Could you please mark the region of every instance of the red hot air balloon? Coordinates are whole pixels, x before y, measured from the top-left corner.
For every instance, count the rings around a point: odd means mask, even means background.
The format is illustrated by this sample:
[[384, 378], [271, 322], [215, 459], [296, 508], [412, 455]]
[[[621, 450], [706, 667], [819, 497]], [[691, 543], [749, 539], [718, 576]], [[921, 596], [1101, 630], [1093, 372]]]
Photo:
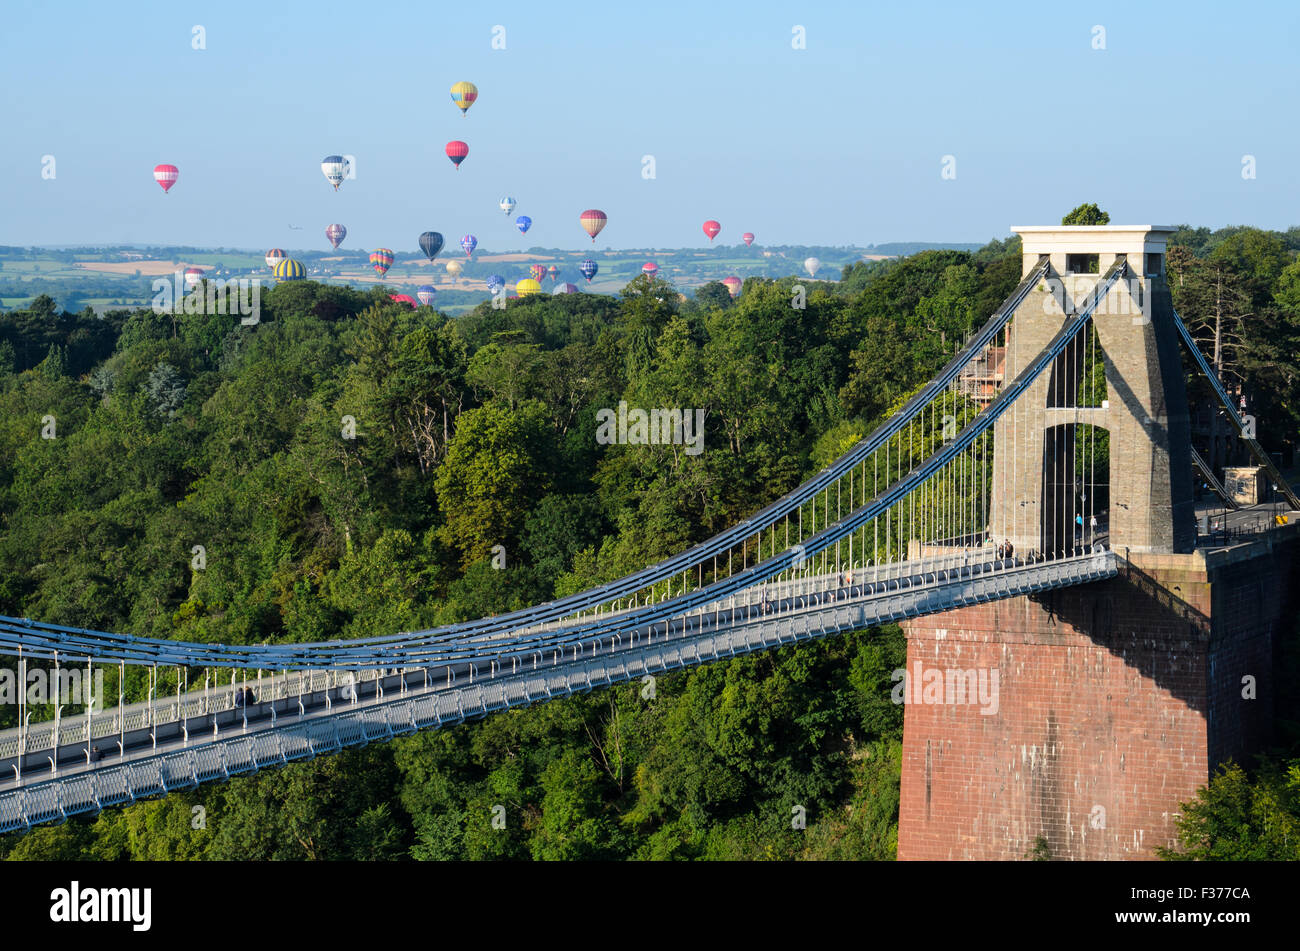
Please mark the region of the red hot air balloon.
[[446, 143], [445, 151], [447, 156], [454, 164], [458, 170], [460, 163], [467, 157], [469, 150], [467, 143], [457, 140]]
[[417, 305], [416, 301], [408, 295], [404, 294], [396, 294], [394, 295], [389, 295], [392, 301], [405, 304], [406, 304], [414, 309]]
[[739, 295], [742, 287], [742, 282], [737, 276], [729, 276], [720, 283], [725, 285], [733, 299]]
[[588, 209], [581, 214], [580, 222], [585, 231], [590, 235], [594, 245], [596, 237], [605, 226], [607, 222], [607, 217], [605, 213], [597, 209]]
[[154, 167], [153, 173], [155, 180], [163, 189], [165, 193], [174, 185], [177, 180], [180, 172], [176, 166], [168, 164], [160, 164]]
[[742, 239], [747, 247], [751, 246], [754, 240], [754, 233], [746, 232], [742, 235]]
[[642, 268], [642, 273], [652, 280], [655, 276], [658, 269], [657, 264], [653, 261], [647, 261]]
[[535, 264], [529, 267], [529, 272], [532, 279], [537, 281], [540, 283], [544, 278], [546, 276], [547, 270], [545, 266], [539, 264]]
[[703, 226], [703, 230], [711, 242], [721, 230], [721, 226], [719, 222], [710, 219], [704, 222]]

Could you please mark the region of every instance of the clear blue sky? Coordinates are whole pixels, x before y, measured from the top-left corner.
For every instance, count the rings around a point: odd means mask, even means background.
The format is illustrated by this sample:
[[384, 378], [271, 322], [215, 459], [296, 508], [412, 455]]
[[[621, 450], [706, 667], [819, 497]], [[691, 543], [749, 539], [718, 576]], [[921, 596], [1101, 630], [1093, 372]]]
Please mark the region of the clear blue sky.
[[[1267, 1], [1239, 8], [1212, 3], [735, 3], [406, 3], [172, 2], [8, 4], [0, 18], [0, 137], [0, 244], [147, 243], [324, 249], [327, 223], [347, 225], [346, 248], [414, 249], [421, 230], [441, 230], [450, 244], [471, 231], [485, 248], [591, 246], [577, 222], [583, 208], [602, 207], [611, 219], [599, 245], [619, 248], [705, 246], [704, 218], [722, 221], [721, 244], [753, 230], [760, 244], [864, 244], [898, 240], [982, 241], [1018, 224], [1051, 223], [1080, 201], [1097, 201], [1121, 223], [1253, 224], [1281, 228], [1300, 222], [1300, 128], [1294, 119], [1300, 84], [1300, 3]], [[354, 153], [358, 177], [333, 193], [318, 167], [327, 153]], [[535, 224], [525, 240], [495, 205], [503, 194], [514, 195]], [[477, 83], [481, 97], [463, 119], [447, 92], [461, 78]], [[179, 165], [181, 180], [166, 196], [150, 176], [159, 161]], [[442, 152], [453, 137], [468, 141], [471, 154], [457, 172]], [[943, 155], [956, 156], [957, 179], [940, 178]], [[191, 49], [191, 27], [206, 28], [206, 50]], [[492, 27], [506, 27], [506, 50], [491, 49]], [[1243, 181], [1240, 163], [1254, 154], [1258, 178]], [[1106, 51], [1092, 49], [1093, 25], [1106, 27]], [[791, 49], [794, 25], [806, 27], [806, 50]], [[56, 179], [40, 178], [45, 154], [56, 157]], [[657, 178], [641, 178], [645, 154], [655, 155]]]

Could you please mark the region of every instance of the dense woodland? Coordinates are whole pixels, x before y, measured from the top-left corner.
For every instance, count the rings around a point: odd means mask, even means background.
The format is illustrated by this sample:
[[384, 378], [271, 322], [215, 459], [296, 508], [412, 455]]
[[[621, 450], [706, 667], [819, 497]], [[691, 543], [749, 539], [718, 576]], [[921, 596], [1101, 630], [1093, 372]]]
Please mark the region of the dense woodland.
[[[507, 611], [615, 578], [704, 539], [794, 487], [856, 441], [938, 368], [1020, 279], [1019, 243], [1014, 239], [975, 252], [939, 251], [846, 268], [839, 282], [749, 279], [737, 301], [715, 283], [683, 302], [668, 284], [637, 277], [620, 296], [537, 296], [452, 318], [390, 302], [385, 292], [285, 282], [263, 295], [261, 323], [243, 327], [233, 316], [57, 312], [48, 297], [0, 318], [0, 613], [144, 635], [216, 642], [302, 642], [403, 631]], [[890, 702], [891, 672], [904, 663], [902, 632], [889, 626], [661, 677], [650, 699], [636, 683], [494, 716], [0, 839], [8, 858], [440, 859], [445, 858], [892, 858], [895, 852], [902, 708]], [[1271, 449], [1300, 433], [1300, 234], [1184, 228], [1168, 261], [1176, 306], [1202, 333], [1219, 321], [1223, 371], [1244, 385]], [[1279, 709], [1279, 750], [1270, 760], [1227, 769], [1183, 820], [1187, 856], [1300, 858], [1300, 695], [1285, 696]], [[706, 409], [705, 452], [691, 457], [676, 446], [598, 446], [594, 413], [623, 399], [634, 405]], [[1282, 660], [1300, 675], [1298, 636]], [[795, 282], [808, 287], [806, 308], [791, 307]], [[341, 438], [342, 417], [356, 418], [356, 439]], [[806, 809], [807, 830], [791, 828], [794, 806]], [[204, 570], [191, 569], [194, 544], [207, 550]], [[494, 545], [506, 546], [506, 568], [490, 565]], [[57, 438], [40, 438], [45, 416], [55, 417]], [[0, 706], [0, 726], [12, 726], [15, 710]]]

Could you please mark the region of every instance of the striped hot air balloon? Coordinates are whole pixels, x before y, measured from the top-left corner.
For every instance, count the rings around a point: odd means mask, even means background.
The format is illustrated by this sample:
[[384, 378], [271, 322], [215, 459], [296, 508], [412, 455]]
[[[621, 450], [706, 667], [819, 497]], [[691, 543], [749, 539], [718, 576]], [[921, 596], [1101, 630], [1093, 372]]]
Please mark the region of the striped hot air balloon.
[[577, 285], [570, 283], [562, 283], [557, 285], [553, 291], [553, 295], [557, 295], [579, 293], [580, 289]]
[[642, 273], [649, 278], [653, 279], [658, 270], [657, 264], [653, 261], [649, 261], [642, 265]]
[[515, 288], [520, 298], [536, 294], [541, 293], [542, 289], [540, 284], [534, 279], [529, 278], [518, 281]]
[[721, 229], [721, 224], [715, 220], [710, 219], [705, 221], [702, 226], [704, 232], [708, 237], [711, 243]]
[[473, 234], [468, 234], [463, 236], [460, 242], [461, 246], [467, 257], [472, 257], [472, 254], [477, 245], [477, 239]]
[[754, 233], [746, 232], [742, 235], [742, 239], [747, 247], [751, 246], [755, 238]]
[[458, 169], [462, 161], [467, 157], [469, 150], [467, 143], [458, 140], [454, 140], [447, 143], [445, 147], [446, 154], [456, 167]]
[[372, 267], [382, 280], [394, 261], [394, 254], [391, 249], [383, 248], [373, 250], [369, 257], [369, 260]]
[[512, 197], [502, 197], [498, 205], [507, 216], [513, 211], [517, 204], [516, 200]]
[[485, 279], [487, 287], [491, 293], [495, 294], [506, 286], [506, 281], [502, 276], [494, 274]]
[[305, 279], [306, 271], [303, 265], [295, 260], [285, 258], [276, 264], [273, 272], [275, 279], [283, 281], [293, 281]]
[[516, 220], [516, 224], [521, 234], [526, 234], [530, 227], [532, 222], [531, 218], [527, 216], [519, 216]]
[[183, 274], [184, 280], [187, 286], [192, 287], [196, 286], [202, 282], [205, 273], [203, 269], [196, 267], [186, 268]]
[[538, 264], [530, 265], [529, 272], [532, 279], [539, 282], [543, 280], [546, 274], [547, 270], [545, 266]]
[[591, 237], [594, 245], [596, 237], [603, 229], [608, 221], [605, 213], [597, 209], [589, 209], [580, 214], [580, 222], [583, 228]]
[[340, 155], [331, 155], [323, 159], [321, 165], [322, 172], [333, 187], [336, 192], [349, 171], [349, 164], [347, 159]]
[[421, 285], [417, 290], [417, 297], [421, 304], [431, 306], [435, 300], [436, 294], [436, 288], [431, 285]]
[[283, 250], [278, 248], [273, 248], [266, 253], [265, 260], [268, 268], [274, 269], [278, 263], [288, 257]]
[[326, 237], [330, 242], [333, 248], [337, 250], [339, 246], [346, 237], [347, 231], [346, 227], [341, 224], [330, 224], [325, 230]]
[[557, 266], [553, 264], [549, 267], [548, 272], [549, 276], [553, 282], [556, 280], [559, 274], [559, 270]]
[[730, 276], [723, 279], [721, 283], [725, 285], [733, 299], [739, 295], [742, 286], [742, 282], [737, 276]]
[[584, 259], [580, 264], [578, 268], [579, 271], [589, 283], [598, 271], [598, 263], [591, 259]]
[[160, 164], [155, 166], [153, 173], [155, 180], [163, 189], [165, 193], [174, 185], [177, 180], [180, 172], [176, 166], [169, 164]]
[[452, 86], [450, 92], [452, 100], [465, 116], [470, 106], [475, 102], [478, 96], [478, 91], [475, 85], [466, 81], [459, 81]]

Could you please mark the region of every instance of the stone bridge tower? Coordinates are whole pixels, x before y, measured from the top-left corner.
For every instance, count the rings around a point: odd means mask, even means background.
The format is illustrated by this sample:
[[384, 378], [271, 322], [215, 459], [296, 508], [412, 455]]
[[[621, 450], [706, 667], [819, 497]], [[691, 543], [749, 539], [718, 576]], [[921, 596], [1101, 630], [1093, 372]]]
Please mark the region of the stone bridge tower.
[[[1045, 256], [1050, 262], [1048, 275], [1023, 301], [1010, 323], [1005, 349], [1004, 380], [1010, 382], [1062, 328], [1068, 315], [1082, 309], [1116, 259], [1127, 261], [1128, 273], [1109, 290], [1094, 312], [1095, 339], [1086, 330], [995, 425], [990, 535], [1012, 541], [1017, 552], [1061, 553], [1075, 545], [1075, 514], [1087, 521], [1094, 510], [1086, 502], [1089, 473], [1079, 471], [1078, 435], [1091, 425], [1109, 434], [1108, 524], [1110, 548], [1135, 552], [1188, 552], [1195, 542], [1188, 408], [1173, 312], [1165, 276], [1166, 241], [1173, 229], [1153, 226], [1037, 226], [1012, 228], [1023, 240], [1023, 274], [1028, 275]], [[1104, 360], [1105, 394], [1090, 400], [1080, 389], [1094, 360]]]

